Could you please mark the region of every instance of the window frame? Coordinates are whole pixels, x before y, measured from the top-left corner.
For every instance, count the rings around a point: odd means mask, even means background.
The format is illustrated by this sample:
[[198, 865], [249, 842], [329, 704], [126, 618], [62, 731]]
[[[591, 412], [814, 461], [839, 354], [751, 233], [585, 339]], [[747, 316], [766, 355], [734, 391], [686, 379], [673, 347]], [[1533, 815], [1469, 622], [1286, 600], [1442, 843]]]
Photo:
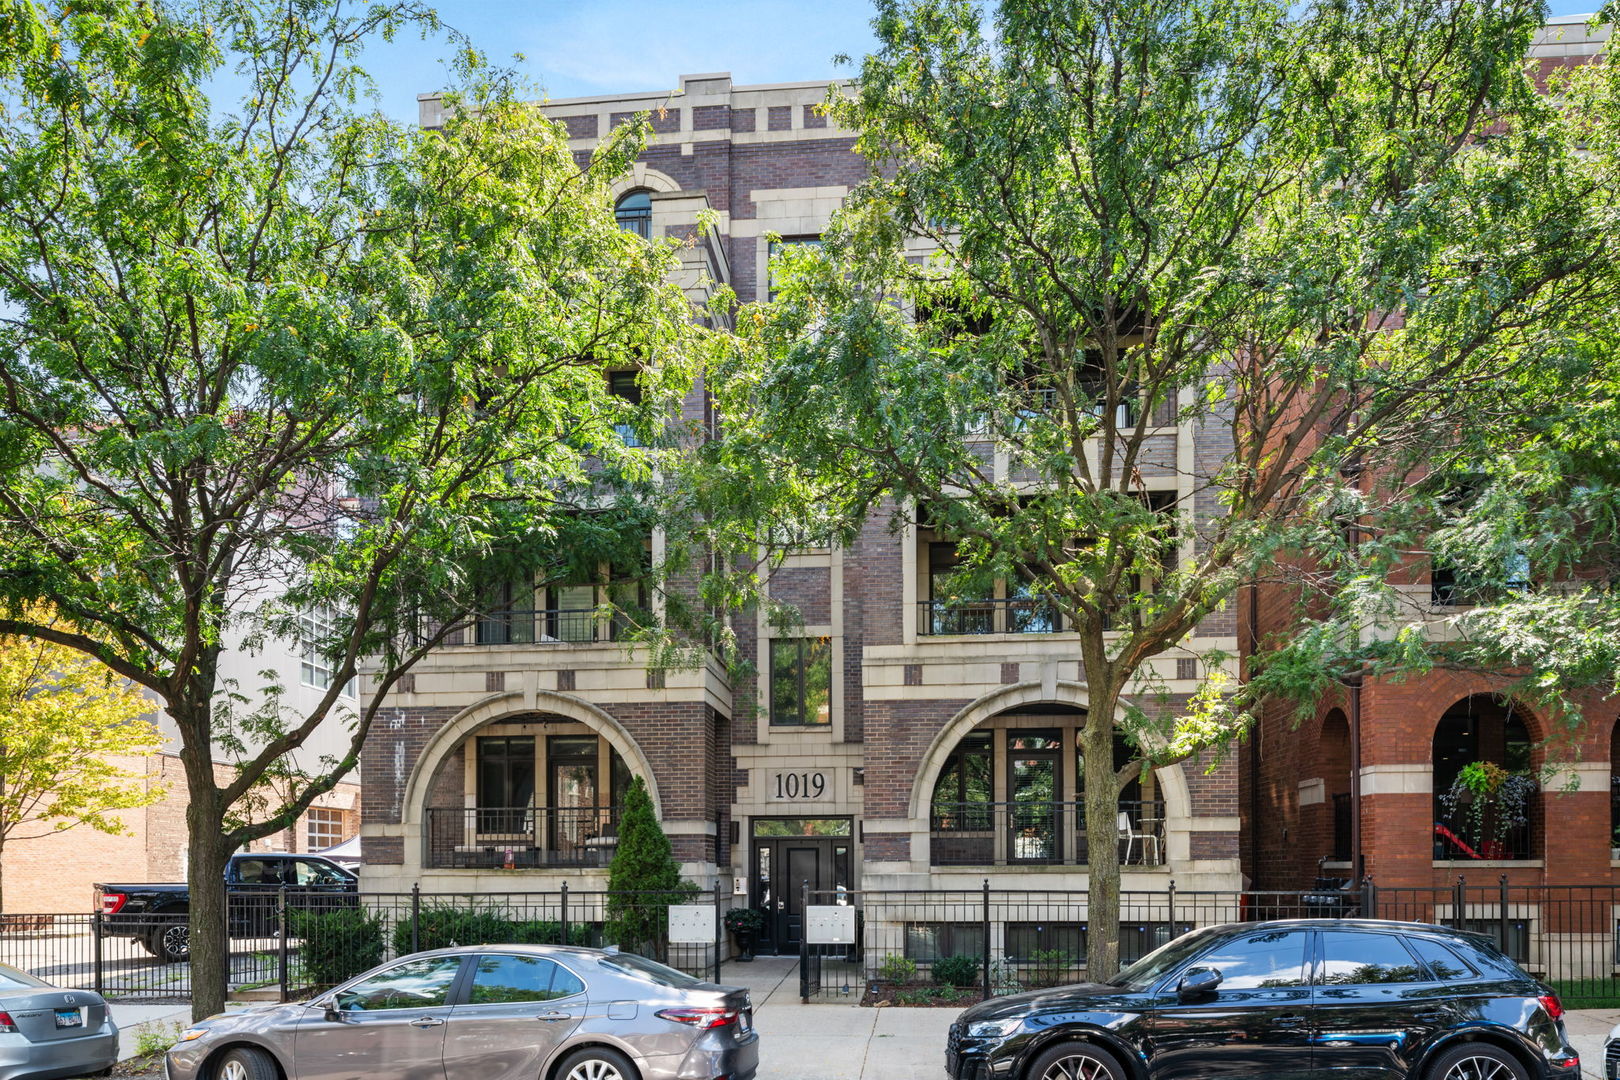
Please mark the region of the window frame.
[[[1437, 983], [1429, 966], [1406, 942], [1405, 935], [1395, 932], [1356, 928], [1323, 928], [1315, 931], [1314, 955], [1310, 985], [1314, 987], [1373, 986], [1411, 986]], [[1420, 977], [1412, 980], [1365, 982], [1326, 982], [1327, 970], [1326, 939], [1329, 934], [1355, 935], [1363, 938], [1380, 937], [1395, 941], [1400, 949], [1405, 953]]]
[[[651, 202], [652, 189], [644, 187], [637, 187], [624, 192], [615, 199], [613, 206], [613, 213], [616, 225], [622, 230], [633, 234], [645, 240], [651, 240], [652, 213]], [[644, 198], [647, 204], [645, 208], [638, 206], [626, 210], [625, 204], [639, 197]]]
[[[769, 695], [768, 724], [774, 728], [793, 728], [811, 730], [830, 730], [832, 725], [833, 681], [832, 661], [833, 655], [831, 636], [817, 635], [813, 636], [772, 638], [768, 645], [769, 673], [768, 691]], [[828, 672], [826, 699], [826, 717], [824, 721], [810, 719], [806, 694], [807, 674], [811, 667], [811, 643], [818, 643], [825, 649]], [[777, 655], [778, 647], [795, 646], [798, 656], [793, 675], [796, 688], [796, 719], [779, 717], [777, 708], [779, 677]]]
[[[571, 968], [554, 957], [535, 954], [508, 952], [487, 952], [474, 954], [472, 964], [468, 967], [464, 987], [456, 1005], [508, 1007], [533, 1003], [551, 1005], [586, 995], [588, 988], [584, 980]], [[521, 999], [514, 1001], [475, 1001], [473, 996], [481, 962], [488, 958], [508, 958], [526, 961], [536, 961], [548, 963], [568, 973], [579, 984], [579, 989], [569, 994], [546, 998]]]
[[[334, 989], [322, 998], [341, 1014], [357, 1013], [361, 1016], [372, 1014], [394, 1014], [414, 1010], [450, 1008], [459, 1003], [464, 993], [464, 984], [467, 974], [467, 962], [472, 954], [457, 955], [401, 959], [380, 972], [368, 972]], [[449, 981], [443, 1001], [435, 1006], [416, 1003], [388, 1008], [347, 1010], [339, 1002], [339, 995], [350, 992], [355, 987], [369, 980], [387, 976], [401, 968], [414, 964], [453, 960], [459, 965]]]
[[[305, 814], [305, 841], [307, 852], [314, 853], [328, 849], [346, 841], [349, 837], [345, 835], [346, 816], [343, 810], [326, 807], [310, 807]], [[336, 835], [336, 839], [319, 847], [315, 847], [317, 831], [314, 827], [318, 822], [324, 824], [335, 825], [335, 830], [321, 830], [322, 837]]]

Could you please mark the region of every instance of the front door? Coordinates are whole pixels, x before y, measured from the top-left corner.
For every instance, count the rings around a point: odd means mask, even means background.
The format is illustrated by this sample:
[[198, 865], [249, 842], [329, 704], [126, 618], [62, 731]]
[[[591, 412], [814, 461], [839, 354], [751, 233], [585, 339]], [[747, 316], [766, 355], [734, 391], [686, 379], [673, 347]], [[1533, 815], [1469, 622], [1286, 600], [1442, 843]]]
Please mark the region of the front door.
[[807, 883], [813, 904], [832, 903], [839, 890], [849, 891], [853, 848], [849, 819], [771, 819], [755, 822], [753, 861], [754, 905], [767, 915], [757, 950], [762, 952], [784, 954], [797, 952], [802, 940], [804, 921], [804, 891]]

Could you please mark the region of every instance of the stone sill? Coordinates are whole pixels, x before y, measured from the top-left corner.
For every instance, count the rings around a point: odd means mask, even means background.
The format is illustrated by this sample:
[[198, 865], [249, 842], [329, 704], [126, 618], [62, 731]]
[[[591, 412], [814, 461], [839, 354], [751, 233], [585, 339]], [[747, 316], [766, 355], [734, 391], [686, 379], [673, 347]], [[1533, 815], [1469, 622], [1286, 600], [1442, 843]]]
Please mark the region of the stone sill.
[[1347, 870], [1352, 869], [1353, 862], [1347, 860], [1343, 861], [1325, 861], [1320, 864], [1322, 869], [1327, 870]]
[[1433, 868], [1476, 869], [1509, 869], [1516, 868], [1537, 869], [1544, 868], [1544, 860], [1538, 859], [1523, 860], [1434, 860], [1432, 864]]

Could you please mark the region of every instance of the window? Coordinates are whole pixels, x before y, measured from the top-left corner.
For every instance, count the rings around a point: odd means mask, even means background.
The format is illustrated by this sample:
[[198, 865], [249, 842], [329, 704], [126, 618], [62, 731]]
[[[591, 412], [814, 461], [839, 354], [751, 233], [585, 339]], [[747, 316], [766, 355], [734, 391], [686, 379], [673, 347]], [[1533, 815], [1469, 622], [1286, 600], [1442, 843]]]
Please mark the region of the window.
[[1476, 974], [1469, 965], [1443, 944], [1426, 938], [1408, 937], [1404, 941], [1417, 957], [1426, 964], [1435, 979], [1441, 981], [1453, 981], [1469, 979]]
[[311, 808], [306, 814], [306, 851], [318, 852], [337, 845], [347, 840], [343, 811], [323, 808]]
[[[324, 605], [317, 605], [302, 612], [299, 617], [298, 643], [300, 650], [302, 684], [324, 690], [331, 686], [334, 673], [325, 649], [336, 633], [336, 618], [332, 609]], [[352, 678], [341, 692], [347, 696], [355, 696], [354, 682]]]
[[1501, 922], [1498, 918], [1463, 919], [1463, 929], [1489, 937], [1496, 948], [1515, 961], [1524, 962], [1529, 959], [1529, 921], [1521, 918], [1507, 919], [1507, 939], [1503, 942]]
[[478, 958], [469, 994], [469, 1004], [494, 1004], [553, 1000], [584, 992], [584, 984], [567, 969], [549, 959], [531, 956], [507, 955], [485, 955]]
[[283, 863], [281, 859], [243, 859], [238, 861], [236, 869], [238, 883], [250, 885], [278, 885], [282, 883]]
[[337, 994], [335, 998], [336, 1007], [343, 1011], [372, 1011], [394, 1009], [419, 1009], [444, 1005], [461, 963], [460, 955], [408, 961], [364, 980]]
[[646, 189], [637, 189], [622, 196], [615, 205], [614, 214], [617, 223], [621, 229], [646, 239], [651, 237], [651, 213], [650, 191]]
[[1267, 989], [1305, 986], [1305, 945], [1309, 935], [1302, 932], [1263, 931], [1243, 934], [1223, 942], [1194, 962], [1193, 967], [1214, 969], [1222, 974], [1221, 990]]
[[1007, 923], [1005, 937], [1005, 954], [1011, 962], [1065, 970], [1070, 967], [1083, 966], [1086, 961], [1086, 923], [1060, 922], [1045, 923]]
[[773, 639], [770, 648], [770, 723], [774, 726], [826, 726], [830, 724], [830, 693], [831, 651], [829, 638]]
[[333, 866], [311, 860], [298, 859], [291, 861], [292, 876], [289, 883], [301, 886], [330, 886], [349, 885], [353, 879]]
[[778, 291], [778, 280], [776, 266], [776, 257], [788, 248], [821, 248], [823, 243], [819, 234], [810, 236], [784, 237], [769, 244], [769, 258], [770, 262], [768, 299], [774, 301]]
[[984, 944], [984, 928], [982, 923], [954, 923], [932, 922], [928, 923], [907, 923], [905, 929], [904, 956], [915, 961], [929, 963], [940, 958], [959, 955], [982, 956]]
[[[643, 400], [642, 390], [638, 380], [638, 372], [633, 370], [614, 370], [607, 373], [609, 394], [632, 407], [639, 406]], [[638, 447], [643, 445], [633, 423], [621, 422], [614, 425], [615, 431], [626, 447]]]
[[990, 804], [993, 800], [992, 735], [986, 731], [967, 734], [950, 754], [935, 786], [932, 805], [935, 830], [986, 830], [992, 827]]
[[1322, 965], [1318, 981], [1324, 985], [1391, 983], [1406, 983], [1426, 981], [1426, 975], [1399, 937], [1387, 934], [1327, 931], [1321, 934]]
[[1190, 933], [1193, 928], [1190, 923], [1177, 923], [1176, 934], [1171, 934], [1169, 923], [1155, 922], [1122, 922], [1120, 929], [1120, 950], [1119, 955], [1121, 963], [1133, 963], [1171, 942], [1173, 938]]
[[480, 809], [480, 832], [514, 832], [523, 830], [523, 816], [487, 812], [532, 807], [535, 788], [535, 741], [533, 736], [485, 736], [477, 738], [477, 804]]

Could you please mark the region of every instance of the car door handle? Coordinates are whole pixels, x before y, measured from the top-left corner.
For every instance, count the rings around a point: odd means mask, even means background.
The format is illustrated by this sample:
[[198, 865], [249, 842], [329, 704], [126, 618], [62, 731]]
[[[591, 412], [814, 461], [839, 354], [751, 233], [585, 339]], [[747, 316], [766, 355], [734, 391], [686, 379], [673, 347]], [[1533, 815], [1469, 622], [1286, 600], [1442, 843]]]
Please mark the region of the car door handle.
[[565, 1012], [555, 1011], [538, 1014], [534, 1019], [550, 1022], [562, 1021], [570, 1018], [570, 1014]]
[[442, 1018], [432, 1017], [422, 1017], [410, 1022], [411, 1026], [422, 1028], [437, 1026], [442, 1026], [445, 1022]]
[[1303, 1026], [1306, 1022], [1306, 1017], [1297, 1015], [1287, 1015], [1273, 1018], [1272, 1025], [1276, 1027], [1296, 1027]]

